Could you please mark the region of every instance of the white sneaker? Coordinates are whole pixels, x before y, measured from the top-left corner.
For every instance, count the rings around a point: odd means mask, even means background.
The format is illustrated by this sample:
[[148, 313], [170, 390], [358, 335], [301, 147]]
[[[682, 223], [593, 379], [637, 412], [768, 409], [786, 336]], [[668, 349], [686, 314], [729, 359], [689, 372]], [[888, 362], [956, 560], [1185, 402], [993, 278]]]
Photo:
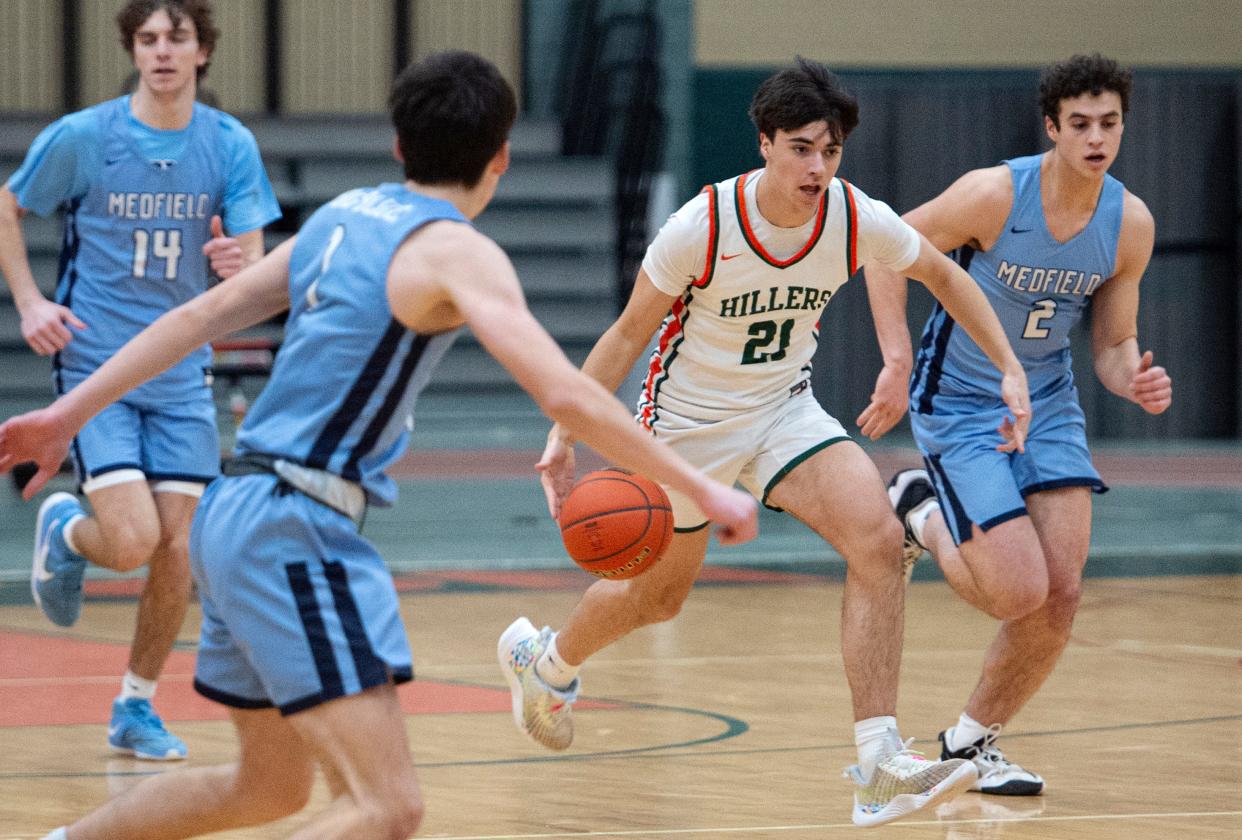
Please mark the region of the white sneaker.
[[519, 617], [500, 636], [497, 650], [499, 663], [511, 691], [513, 718], [519, 730], [543, 746], [558, 751], [566, 749], [571, 745], [574, 733], [571, 704], [577, 699], [581, 681], [578, 677], [565, 689], [557, 689], [546, 683], [538, 674], [535, 665], [552, 639], [552, 631], [547, 626], [538, 632], [527, 618]]
[[904, 529], [903, 554], [903, 577], [906, 583], [910, 582], [915, 564], [927, 549], [918, 539], [909, 523], [911, 514], [922, 511], [925, 507], [939, 505], [934, 488], [926, 470], [918, 469], [906, 469], [898, 472], [890, 479], [887, 492], [894, 510]]
[[972, 762], [962, 759], [951, 759], [947, 761], [930, 761], [918, 752], [907, 748], [887, 755], [879, 761], [870, 779], [864, 779], [857, 764], [846, 768], [844, 775], [856, 785], [852, 818], [854, 824], [861, 827], [873, 827], [900, 819], [928, 806], [945, 802], [968, 790], [977, 779], [978, 771]]
[[1036, 796], [1042, 793], [1045, 783], [1039, 775], [1008, 760], [995, 744], [1001, 730], [1001, 724], [993, 724], [983, 738], [960, 750], [951, 751], [948, 746], [948, 731], [941, 732], [938, 737], [942, 745], [941, 759], [962, 758], [972, 761], [978, 770], [979, 778], [971, 789], [986, 794], [1014, 796]]

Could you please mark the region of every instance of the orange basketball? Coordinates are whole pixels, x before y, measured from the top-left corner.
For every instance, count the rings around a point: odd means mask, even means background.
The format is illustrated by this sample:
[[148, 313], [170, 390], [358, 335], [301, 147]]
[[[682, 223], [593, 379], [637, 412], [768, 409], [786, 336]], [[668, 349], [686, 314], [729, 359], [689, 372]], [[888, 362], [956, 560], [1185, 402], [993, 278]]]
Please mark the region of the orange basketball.
[[667, 546], [673, 532], [673, 515], [668, 497], [658, 484], [642, 476], [617, 469], [603, 469], [588, 474], [575, 484], [562, 506], [559, 519], [564, 544], [569, 554], [583, 569], [601, 578], [616, 580], [634, 577], [652, 566]]

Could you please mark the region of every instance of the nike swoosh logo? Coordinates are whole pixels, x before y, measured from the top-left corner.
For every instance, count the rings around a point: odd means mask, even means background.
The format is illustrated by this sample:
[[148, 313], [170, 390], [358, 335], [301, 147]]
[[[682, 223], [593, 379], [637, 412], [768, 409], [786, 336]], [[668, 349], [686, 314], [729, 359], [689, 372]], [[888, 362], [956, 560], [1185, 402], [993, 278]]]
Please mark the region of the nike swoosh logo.
[[35, 556], [34, 565], [34, 575], [37, 580], [41, 582], [46, 582], [52, 580], [56, 575], [46, 569], [46, 562], [50, 549], [50, 537], [44, 543], [38, 552]]
[[1033, 229], [1029, 228], [1027, 229], [1020, 229], [1015, 226], [1011, 226], [1010, 232], [1016, 234], [1020, 234], [1032, 231]]
[[743, 255], [744, 252], [741, 252], [727, 255], [721, 254], [721, 260], [724, 261], [730, 260]]
[[121, 731], [122, 727], [118, 725], [119, 726], [108, 726], [108, 735], [111, 737], [116, 735]]

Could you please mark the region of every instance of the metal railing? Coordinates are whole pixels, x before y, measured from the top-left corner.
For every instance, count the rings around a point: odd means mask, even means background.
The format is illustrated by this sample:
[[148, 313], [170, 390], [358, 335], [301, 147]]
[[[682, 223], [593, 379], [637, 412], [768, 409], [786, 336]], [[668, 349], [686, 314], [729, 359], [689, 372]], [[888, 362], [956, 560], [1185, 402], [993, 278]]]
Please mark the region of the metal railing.
[[572, 155], [607, 155], [614, 161], [616, 224], [616, 283], [619, 307], [627, 300], [647, 244], [647, 210], [652, 181], [663, 160], [665, 120], [661, 104], [662, 78], [660, 61], [661, 35], [654, 0], [636, 0], [628, 3], [617, 0], [577, 0], [568, 18], [570, 49], [565, 51], [562, 78], [566, 80], [562, 93], [563, 154]]

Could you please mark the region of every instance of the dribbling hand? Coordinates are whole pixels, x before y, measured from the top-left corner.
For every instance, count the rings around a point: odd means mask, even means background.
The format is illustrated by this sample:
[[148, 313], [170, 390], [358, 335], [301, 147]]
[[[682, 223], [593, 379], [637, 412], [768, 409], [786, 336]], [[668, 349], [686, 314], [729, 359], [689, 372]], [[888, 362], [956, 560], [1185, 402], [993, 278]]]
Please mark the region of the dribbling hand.
[[559, 426], [555, 425], [550, 431], [545, 449], [536, 467], [540, 474], [540, 481], [544, 490], [549, 512], [553, 519], [557, 519], [563, 502], [573, 488], [576, 470], [573, 443], [566, 440]]
[[22, 491], [23, 498], [28, 501], [56, 474], [68, 453], [72, 433], [51, 409], [42, 409], [15, 417], [0, 425], [0, 473], [8, 472], [20, 463], [33, 462], [37, 465], [37, 471]]

